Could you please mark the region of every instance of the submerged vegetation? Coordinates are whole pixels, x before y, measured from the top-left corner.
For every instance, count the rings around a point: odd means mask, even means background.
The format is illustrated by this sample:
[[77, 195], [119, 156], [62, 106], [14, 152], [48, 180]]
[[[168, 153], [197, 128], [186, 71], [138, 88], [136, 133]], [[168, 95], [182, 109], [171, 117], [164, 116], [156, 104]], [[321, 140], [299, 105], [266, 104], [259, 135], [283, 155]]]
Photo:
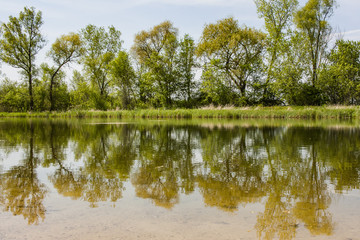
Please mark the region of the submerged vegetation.
[[[264, 113], [253, 109], [211, 111], [195, 110], [134, 110], [135, 109], [195, 109], [210, 105], [219, 106], [232, 105], [236, 107], [255, 106], [306, 106], [339, 105], [358, 105], [360, 101], [360, 42], [339, 39], [330, 44], [330, 39], [334, 34], [329, 21], [336, 6], [335, 0], [309, 0], [302, 6], [295, 0], [255, 0], [259, 17], [265, 21], [264, 29], [260, 30], [243, 25], [233, 18], [220, 19], [215, 23], [205, 24], [200, 40], [196, 41], [189, 35], [179, 36], [179, 30], [169, 21], [165, 21], [148, 30], [144, 30], [136, 34], [132, 48], [128, 51], [122, 47], [121, 32], [113, 26], [103, 27], [88, 25], [76, 33], [69, 33], [61, 36], [53, 43], [47, 55], [53, 64], [36, 65], [36, 56], [43, 48], [46, 42], [41, 29], [43, 24], [42, 13], [34, 8], [25, 7], [18, 17], [10, 16], [8, 22], [3, 21], [0, 28], [0, 61], [20, 70], [23, 81], [8, 78], [0, 74], [0, 112], [45, 112], [37, 115], [89, 115], [94, 116], [127, 115], [157, 117], [175, 116], [188, 117], [206, 116], [259, 117], [269, 116], [278, 117], [333, 117], [340, 118], [357, 116], [357, 110], [352, 108], [337, 110], [330, 108], [311, 109], [305, 108], [295, 108], [285, 113], [286, 108], [264, 109]], [[65, 76], [70, 72], [64, 68], [78, 62], [82, 70], [74, 70], [72, 76]], [[86, 112], [91, 109], [102, 110], [114, 109], [133, 110], [102, 113]], [[47, 111], [66, 111], [66, 113], [45, 113]], [[324, 109], [330, 113], [323, 113]]]

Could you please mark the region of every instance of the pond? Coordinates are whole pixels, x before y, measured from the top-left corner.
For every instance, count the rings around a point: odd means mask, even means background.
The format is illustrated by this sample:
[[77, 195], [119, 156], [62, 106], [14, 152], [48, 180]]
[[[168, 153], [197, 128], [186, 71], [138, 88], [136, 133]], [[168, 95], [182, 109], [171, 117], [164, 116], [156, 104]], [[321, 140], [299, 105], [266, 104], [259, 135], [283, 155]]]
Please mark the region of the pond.
[[0, 119], [0, 239], [209, 239], [357, 239], [360, 235], [360, 128], [356, 122], [281, 120], [118, 120], [78, 120]]

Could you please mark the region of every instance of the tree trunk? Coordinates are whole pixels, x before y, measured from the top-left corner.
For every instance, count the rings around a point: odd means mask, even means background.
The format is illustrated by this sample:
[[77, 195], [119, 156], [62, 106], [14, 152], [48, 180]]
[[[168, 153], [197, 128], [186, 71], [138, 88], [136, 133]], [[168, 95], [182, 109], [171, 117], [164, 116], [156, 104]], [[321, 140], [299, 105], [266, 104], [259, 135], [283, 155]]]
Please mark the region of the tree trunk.
[[317, 78], [317, 65], [315, 61], [313, 64], [313, 65], [312, 80], [312, 84], [314, 88], [316, 86]]
[[32, 84], [32, 74], [30, 70], [29, 79], [29, 93], [30, 101], [29, 108], [30, 106], [30, 111], [33, 111], [34, 107], [33, 93]]
[[50, 102], [51, 106], [50, 104], [50, 111], [54, 111], [54, 106], [53, 91], [53, 79], [51, 79], [50, 82], [50, 88], [49, 92]]
[[124, 84], [122, 87], [122, 104], [124, 109], [128, 109], [129, 101], [129, 95], [127, 89], [127, 88]]
[[270, 80], [271, 77], [270, 76], [272, 72], [273, 66], [277, 57], [276, 54], [277, 49], [275, 48], [272, 53], [271, 61], [267, 72], [267, 76], [264, 88], [263, 97], [263, 99], [265, 99], [268, 92], [268, 87]]
[[246, 84], [244, 83], [243, 82], [240, 86], [240, 90], [242, 98], [243, 97], [245, 97], [246, 93], [245, 89], [246, 91]]

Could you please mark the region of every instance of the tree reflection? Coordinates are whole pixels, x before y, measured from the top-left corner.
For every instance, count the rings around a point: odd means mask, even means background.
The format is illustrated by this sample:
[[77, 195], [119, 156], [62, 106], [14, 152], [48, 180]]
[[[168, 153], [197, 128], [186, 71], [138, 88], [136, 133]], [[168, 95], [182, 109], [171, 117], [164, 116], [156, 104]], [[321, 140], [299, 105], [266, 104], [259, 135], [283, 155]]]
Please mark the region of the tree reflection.
[[201, 141], [203, 153], [204, 168], [197, 177], [198, 186], [204, 198], [204, 202], [209, 206], [214, 206], [226, 211], [236, 211], [239, 205], [245, 205], [249, 203], [265, 200], [265, 210], [257, 216], [256, 229], [260, 238], [269, 239], [277, 238], [284, 239], [290, 239], [295, 237], [298, 225], [302, 223], [314, 235], [324, 234], [328, 235], [332, 234], [334, 226], [331, 214], [328, 209], [331, 203], [331, 197], [327, 184], [329, 164], [327, 156], [319, 161], [318, 152], [325, 153], [321, 147], [326, 138], [323, 130], [306, 131], [302, 128], [293, 128], [287, 129], [283, 127], [273, 128], [264, 127], [260, 128], [245, 127], [247, 128], [235, 128], [230, 131], [220, 128], [204, 133]]
[[257, 158], [258, 153], [248, 151], [247, 144], [247, 129], [236, 128], [231, 131], [224, 129], [210, 131], [208, 130], [201, 141], [202, 145], [204, 165], [205, 170], [197, 178], [199, 187], [204, 197], [204, 202], [209, 206], [214, 206], [227, 211], [235, 211], [240, 203], [244, 205], [248, 203], [259, 201], [266, 194], [264, 191], [264, 182], [262, 176], [262, 163], [261, 159]]
[[293, 211], [295, 216], [305, 224], [312, 234], [317, 235], [322, 234], [331, 235], [334, 228], [334, 224], [332, 221], [332, 214], [328, 210], [331, 203], [331, 198], [326, 181], [325, 175], [326, 171], [322, 170], [327, 168], [318, 162], [316, 151], [313, 143], [311, 147], [311, 155], [308, 159], [308, 168], [299, 169], [300, 181], [303, 184], [295, 191], [299, 196], [298, 201], [295, 205]]
[[[86, 138], [79, 136], [77, 143], [77, 148], [83, 150], [83, 154], [76, 153], [79, 158], [84, 158], [84, 166], [74, 170], [70, 167], [64, 167], [63, 160], [56, 157], [56, 155], [52, 155], [51, 161], [58, 167], [53, 176], [48, 177], [60, 194], [76, 199], [81, 199], [90, 203], [90, 207], [97, 207], [97, 203], [101, 201], [105, 201], [109, 200], [115, 202], [122, 197], [122, 192], [124, 189], [123, 181], [128, 178], [135, 155], [133, 146], [134, 142], [134, 132], [127, 126], [122, 127], [119, 135], [117, 135], [117, 129], [104, 125], [95, 125], [85, 131], [89, 136]], [[53, 141], [54, 137], [50, 136], [51, 149], [54, 147]], [[82, 142], [80, 139], [86, 139], [86, 143]]]
[[[277, 236], [281, 239], [291, 239], [295, 237], [297, 227], [301, 222], [314, 235], [324, 234], [329, 235], [332, 233], [334, 226], [331, 215], [328, 209], [331, 202], [331, 198], [326, 181], [326, 162], [317, 161], [317, 151], [322, 151], [321, 148], [316, 147], [315, 143], [321, 142], [321, 131], [314, 129], [310, 132], [303, 129], [293, 128], [288, 130], [280, 137], [276, 138], [272, 141], [265, 141], [265, 146], [267, 150], [268, 164], [268, 198], [265, 205], [265, 211], [259, 214], [256, 226], [257, 231], [260, 238], [268, 239], [272, 239]], [[269, 148], [273, 149], [272, 153]]]
[[22, 165], [13, 167], [8, 171], [0, 175], [0, 186], [1, 194], [0, 203], [4, 206], [4, 210], [12, 212], [15, 215], [23, 215], [24, 219], [27, 219], [28, 224], [38, 224], [40, 219], [44, 221], [46, 209], [43, 204], [43, 201], [47, 192], [45, 185], [41, 183], [37, 177], [36, 169], [39, 163], [39, 161], [34, 151], [34, 126], [31, 122], [28, 130], [24, 133], [29, 135], [28, 142], [28, 146], [25, 153], [26, 156]]
[[121, 198], [125, 187], [124, 181], [131, 181], [138, 197], [151, 200], [156, 206], [170, 209], [179, 203], [181, 194], [190, 194], [195, 191], [199, 191], [206, 206], [213, 207], [229, 212], [236, 212], [240, 206], [246, 206], [251, 203], [262, 203], [265, 209], [257, 215], [256, 230], [259, 238], [270, 239], [294, 239], [300, 226], [304, 226], [313, 235], [331, 235], [334, 231], [334, 223], [330, 209], [333, 197], [330, 187], [339, 193], [360, 188], [360, 129], [332, 129], [316, 127], [311, 128], [286, 126], [274, 127], [254, 127], [250, 125], [238, 126], [176, 124], [162, 123], [123, 124], [119, 125], [101, 124], [94, 125], [70, 122], [49, 121], [35, 123], [22, 121], [12, 125], [0, 124], [0, 145], [5, 143], [8, 152], [26, 149], [24, 160], [0, 175], [1, 187], [0, 203], [6, 211], [10, 211], [16, 215], [23, 215], [30, 224], [35, 224], [44, 219], [46, 211], [43, 202], [47, 192], [45, 185], [39, 180], [36, 171], [39, 166], [46, 168], [52, 166], [56, 169], [48, 174], [48, 178], [58, 193], [64, 196], [89, 202], [91, 207], [96, 207], [100, 201], [110, 201], [115, 202]]
[[149, 198], [153, 200], [156, 205], [167, 208], [172, 208], [179, 200], [179, 190], [183, 189], [185, 193], [189, 193], [193, 191], [194, 187], [193, 167], [191, 163], [192, 156], [191, 145], [191, 127], [187, 130], [181, 129], [175, 129], [171, 126], [157, 126], [149, 130], [147, 129], [142, 129], [140, 138], [139, 165], [137, 170], [132, 177], [132, 182], [135, 187], [137, 196], [144, 198]]

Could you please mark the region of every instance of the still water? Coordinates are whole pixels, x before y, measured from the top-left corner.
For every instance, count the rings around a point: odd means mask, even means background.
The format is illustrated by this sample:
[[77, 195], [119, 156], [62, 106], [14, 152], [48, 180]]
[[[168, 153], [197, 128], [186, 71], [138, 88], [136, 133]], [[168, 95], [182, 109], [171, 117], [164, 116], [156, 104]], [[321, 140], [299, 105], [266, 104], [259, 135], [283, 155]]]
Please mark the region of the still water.
[[213, 120], [171, 121], [142, 120], [134, 121], [73, 120], [11, 120], [1, 119], [0, 127], [0, 239], [208, 239], [360, 239], [360, 129], [357, 123], [345, 122], [277, 121], [273, 120], [253, 121], [217, 121]]

